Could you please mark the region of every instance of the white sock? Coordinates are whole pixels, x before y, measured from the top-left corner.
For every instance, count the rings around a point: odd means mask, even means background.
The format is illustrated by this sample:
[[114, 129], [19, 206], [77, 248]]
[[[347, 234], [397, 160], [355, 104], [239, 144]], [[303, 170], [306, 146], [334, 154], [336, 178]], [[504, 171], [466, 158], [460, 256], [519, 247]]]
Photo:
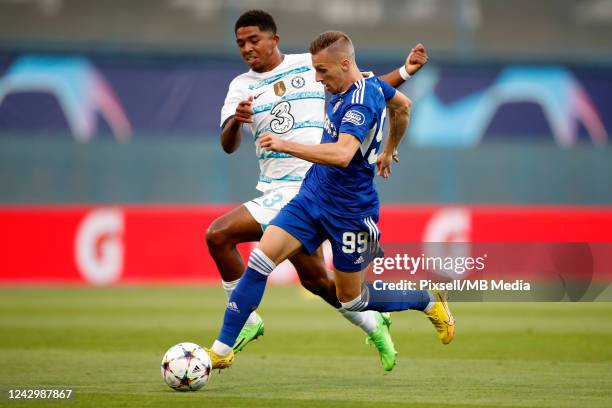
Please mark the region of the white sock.
[[215, 340], [211, 348], [211, 350], [220, 356], [227, 356], [231, 351], [232, 349], [233, 348], [217, 340]]
[[254, 310], [249, 316], [246, 322], [245, 321], [245, 326], [247, 325], [251, 325], [257, 322], [258, 320], [258, 315]]
[[423, 311], [426, 313], [430, 312], [434, 306], [435, 302], [435, 298], [433, 294], [430, 292], [428, 292], [428, 293], [430, 300], [430, 301], [426, 307]]
[[[228, 299], [231, 295], [231, 294], [238, 284], [240, 280], [241, 279], [236, 279], [238, 280], [230, 281], [231, 282], [222, 281], [222, 284], [223, 288], [227, 295]], [[245, 321], [245, 326], [248, 325], [254, 324], [258, 320], [258, 316], [256, 312], [254, 310], [249, 316], [246, 322]]]
[[341, 315], [353, 324], [359, 327], [368, 334], [374, 332], [377, 328], [377, 322], [375, 316], [375, 312], [370, 310], [361, 312], [355, 312], [346, 310], [343, 308], [339, 308], [341, 309], [337, 309]]
[[231, 295], [231, 294], [238, 284], [240, 280], [240, 277], [239, 279], [232, 281], [226, 282], [228, 281], [222, 281], [222, 284], [223, 288], [227, 295], [228, 299]]

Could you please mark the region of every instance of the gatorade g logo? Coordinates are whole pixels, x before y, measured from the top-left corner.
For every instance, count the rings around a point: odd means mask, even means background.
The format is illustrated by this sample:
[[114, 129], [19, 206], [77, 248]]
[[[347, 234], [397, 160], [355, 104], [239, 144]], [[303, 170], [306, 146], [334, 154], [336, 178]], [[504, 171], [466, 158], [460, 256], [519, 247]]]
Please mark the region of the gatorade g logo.
[[[469, 209], [458, 207], [451, 207], [447, 208], [442, 208], [432, 215], [426, 226], [423, 238], [425, 256], [445, 258], [446, 257], [466, 257], [470, 256], [470, 247], [472, 224], [472, 217]], [[436, 270], [433, 273], [452, 279], [456, 279], [460, 276], [451, 269]], [[452, 243], [466, 243], [463, 245], [444, 245], [445, 242]]]
[[118, 281], [123, 271], [124, 257], [124, 245], [122, 239], [124, 228], [124, 216], [120, 209], [108, 208], [93, 210], [85, 215], [77, 230], [74, 249], [76, 266], [87, 282], [98, 285], [110, 284]]
[[365, 122], [365, 118], [363, 114], [355, 110], [350, 110], [345, 113], [345, 114], [342, 120], [342, 123], [348, 122], [358, 126], [363, 125]]
[[447, 207], [439, 210], [432, 215], [426, 226], [423, 238], [423, 242], [471, 242], [472, 217], [468, 209], [460, 207]]

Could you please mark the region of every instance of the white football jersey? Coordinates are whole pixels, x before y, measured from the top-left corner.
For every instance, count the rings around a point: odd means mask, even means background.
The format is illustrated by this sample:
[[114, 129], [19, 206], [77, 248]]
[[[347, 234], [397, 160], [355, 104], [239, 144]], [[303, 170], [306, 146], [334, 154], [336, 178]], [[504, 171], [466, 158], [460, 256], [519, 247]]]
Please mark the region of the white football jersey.
[[253, 122], [250, 126], [252, 131], [260, 168], [260, 175], [257, 189], [264, 192], [288, 183], [297, 184], [301, 183], [311, 163], [285, 153], [281, 153], [265, 151], [258, 146], [257, 140], [264, 132], [271, 132], [283, 139], [306, 144], [317, 144], [321, 141], [324, 117], [325, 93], [323, 85], [315, 81], [315, 73], [311, 60], [311, 54], [286, 54], [281, 64], [271, 71], [263, 73], [258, 73], [251, 70], [238, 76], [231, 82], [221, 113], [221, 126], [230, 117], [235, 114], [235, 110], [240, 102], [253, 95]]

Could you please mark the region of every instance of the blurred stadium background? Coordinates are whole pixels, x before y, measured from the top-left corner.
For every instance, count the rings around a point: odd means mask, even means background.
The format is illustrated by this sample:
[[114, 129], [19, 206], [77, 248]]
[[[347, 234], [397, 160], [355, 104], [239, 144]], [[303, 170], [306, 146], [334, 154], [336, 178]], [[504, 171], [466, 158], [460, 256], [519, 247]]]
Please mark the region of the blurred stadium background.
[[[608, 407], [611, 401], [612, 323], [609, 303], [555, 304], [452, 304], [461, 327], [454, 345], [441, 348], [425, 318], [409, 313], [394, 317], [393, 336], [401, 354], [398, 368], [388, 376], [378, 375], [375, 351], [365, 349], [358, 334], [321, 302], [306, 298], [296, 285], [271, 287], [262, 307], [267, 335], [239, 357], [236, 369], [215, 378], [203, 393], [177, 396], [159, 380], [158, 365], [164, 350], [180, 340], [209, 344], [218, 329], [225, 297], [204, 240], [206, 227], [226, 210], [256, 196], [257, 160], [248, 137], [234, 155], [224, 155], [218, 142], [220, 109], [230, 80], [245, 69], [234, 43], [233, 22], [245, 9], [264, 8], [276, 17], [283, 52], [304, 52], [313, 36], [328, 29], [342, 29], [355, 40], [360, 68], [382, 73], [401, 65], [411, 47], [419, 41], [426, 45], [431, 62], [401, 88], [414, 100], [411, 125], [391, 180], [377, 183], [383, 204], [380, 226], [385, 242], [472, 241], [612, 242], [612, 0], [316, 0], [299, 2], [278, 0], [0, 0], [0, 387], [74, 387], [79, 405], [104, 406], [203, 406], [403, 406], [485, 406]], [[289, 267], [272, 275], [276, 283], [296, 281]]]
[[218, 280], [204, 244], [205, 227], [223, 210], [256, 196], [257, 160], [248, 139], [234, 156], [223, 154], [218, 142], [220, 109], [230, 80], [245, 69], [234, 44], [233, 23], [243, 10], [260, 7], [271, 11], [277, 20], [283, 52], [304, 52], [314, 35], [330, 28], [344, 30], [354, 38], [361, 68], [381, 73], [399, 66], [417, 41], [426, 44], [431, 62], [402, 88], [415, 102], [408, 137], [401, 150], [402, 163], [390, 181], [377, 183], [384, 205], [382, 221], [383, 241], [541, 240], [562, 241], [610, 240], [612, 228], [612, 152], [609, 146], [612, 111], [612, 0], [538, 1], [469, 0], [265, 1], [161, 0], [106, 1], [78, 0], [1, 0], [0, 5], [0, 212], [4, 231], [1, 281], [136, 282], [155, 280]]

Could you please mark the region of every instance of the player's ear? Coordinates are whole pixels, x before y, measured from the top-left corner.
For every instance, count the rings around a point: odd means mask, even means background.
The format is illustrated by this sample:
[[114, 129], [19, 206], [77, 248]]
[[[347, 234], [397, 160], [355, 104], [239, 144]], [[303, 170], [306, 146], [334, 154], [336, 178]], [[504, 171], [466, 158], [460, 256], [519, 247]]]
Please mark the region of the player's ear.
[[342, 71], [344, 72], [348, 72], [350, 68], [350, 60], [346, 59], [342, 59], [340, 63]]
[[280, 40], [280, 38], [278, 34], [274, 34], [272, 38], [273, 41], [276, 47], [279, 44]]

